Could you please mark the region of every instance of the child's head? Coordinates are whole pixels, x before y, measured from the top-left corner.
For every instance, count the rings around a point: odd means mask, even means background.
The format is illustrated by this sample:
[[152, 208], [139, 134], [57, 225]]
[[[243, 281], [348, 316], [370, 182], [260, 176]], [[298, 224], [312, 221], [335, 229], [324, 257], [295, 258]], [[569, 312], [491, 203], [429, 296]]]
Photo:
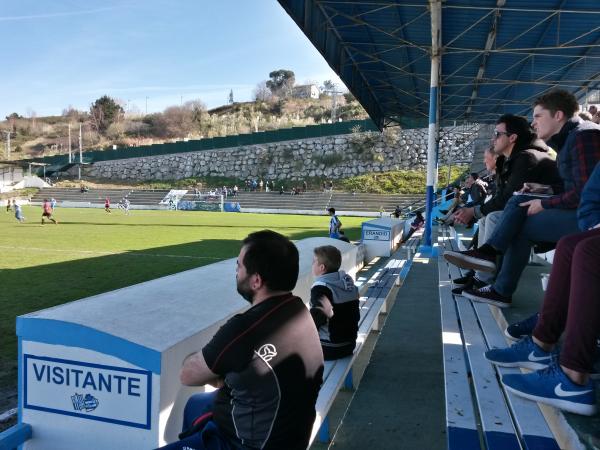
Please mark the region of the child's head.
[[340, 251], [335, 246], [327, 245], [326, 246], [322, 246], [314, 248], [314, 253], [312, 269], [315, 276], [317, 276], [328, 273], [336, 272], [340, 269], [342, 257]]

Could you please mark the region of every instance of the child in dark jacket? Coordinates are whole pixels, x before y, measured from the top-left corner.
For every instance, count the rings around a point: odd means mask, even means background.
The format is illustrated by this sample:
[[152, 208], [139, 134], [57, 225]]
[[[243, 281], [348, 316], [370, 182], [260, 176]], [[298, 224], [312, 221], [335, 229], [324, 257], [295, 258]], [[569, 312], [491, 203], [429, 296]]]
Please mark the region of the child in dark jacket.
[[311, 288], [310, 311], [318, 330], [325, 360], [338, 359], [352, 354], [355, 347], [360, 316], [359, 305], [359, 293], [351, 276], [340, 270], [341, 262], [341, 253], [336, 247], [327, 245], [315, 248], [312, 269], [316, 279]]

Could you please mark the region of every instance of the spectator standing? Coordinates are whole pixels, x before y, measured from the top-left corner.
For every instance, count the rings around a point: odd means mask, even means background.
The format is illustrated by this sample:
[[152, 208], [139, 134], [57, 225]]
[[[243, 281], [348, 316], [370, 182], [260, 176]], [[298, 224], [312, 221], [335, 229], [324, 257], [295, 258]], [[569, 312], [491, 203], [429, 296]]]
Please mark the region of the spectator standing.
[[355, 348], [360, 316], [359, 305], [359, 294], [352, 277], [340, 269], [342, 259], [340, 251], [334, 246], [328, 245], [315, 248], [312, 266], [312, 273], [316, 278], [311, 288], [310, 307], [310, 312], [318, 331], [325, 360], [338, 359], [352, 354]]
[[209, 384], [220, 388], [214, 392], [196, 394], [189, 399], [184, 412], [184, 430], [179, 441], [162, 448], [170, 450], [177, 449], [285, 449], [298, 450], [307, 448], [313, 424], [316, 416], [315, 405], [323, 374], [323, 357], [318, 334], [309, 312], [301, 299], [291, 294], [296, 283], [299, 270], [299, 256], [296, 246], [285, 237], [272, 231], [266, 230], [250, 234], [245, 240], [237, 260], [236, 278], [237, 292], [252, 305], [246, 312], [234, 316], [223, 325], [202, 351], [190, 355], [184, 360], [180, 375], [183, 385], [198, 386]]

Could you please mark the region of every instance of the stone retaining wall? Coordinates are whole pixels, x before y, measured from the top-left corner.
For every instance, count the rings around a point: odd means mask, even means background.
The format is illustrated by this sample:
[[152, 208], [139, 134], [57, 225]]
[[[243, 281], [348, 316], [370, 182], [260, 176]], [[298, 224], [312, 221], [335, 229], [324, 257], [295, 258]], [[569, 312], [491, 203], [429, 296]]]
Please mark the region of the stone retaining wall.
[[[201, 176], [225, 176], [243, 179], [254, 177], [284, 180], [299, 180], [308, 177], [344, 178], [365, 173], [384, 172], [402, 169], [425, 169], [427, 156], [427, 129], [403, 130], [391, 128], [382, 133], [368, 132], [265, 144], [224, 149], [98, 162], [85, 169], [85, 175], [96, 178], [139, 181], [150, 180], [169, 180]], [[479, 125], [473, 125], [451, 129], [441, 129], [439, 162], [471, 160], [473, 153], [472, 143], [477, 136]]]

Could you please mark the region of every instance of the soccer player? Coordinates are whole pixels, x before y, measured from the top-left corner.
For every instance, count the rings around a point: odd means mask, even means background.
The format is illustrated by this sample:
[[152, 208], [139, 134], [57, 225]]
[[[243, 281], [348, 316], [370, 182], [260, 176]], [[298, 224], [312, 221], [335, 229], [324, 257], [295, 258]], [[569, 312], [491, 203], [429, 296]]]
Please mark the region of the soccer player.
[[110, 208], [110, 199], [111, 198], [107, 197], [105, 199], [105, 210], [107, 213], [111, 213], [112, 212]]
[[59, 224], [58, 223], [52, 216], [53, 212], [51, 205], [51, 203], [47, 200], [49, 199], [44, 199], [43, 206], [42, 205], [43, 211], [41, 220], [41, 224], [44, 225], [45, 223], [44, 218], [48, 218], [50, 220], [55, 224]]
[[22, 211], [21, 206], [15, 203], [14, 204], [15, 214], [15, 218], [21, 223], [23, 223], [25, 221], [25, 217], [23, 215]]
[[342, 224], [339, 218], [337, 217], [335, 208], [331, 207], [327, 209], [329, 216], [331, 216], [329, 228], [329, 238], [339, 239], [339, 232], [341, 228]]

